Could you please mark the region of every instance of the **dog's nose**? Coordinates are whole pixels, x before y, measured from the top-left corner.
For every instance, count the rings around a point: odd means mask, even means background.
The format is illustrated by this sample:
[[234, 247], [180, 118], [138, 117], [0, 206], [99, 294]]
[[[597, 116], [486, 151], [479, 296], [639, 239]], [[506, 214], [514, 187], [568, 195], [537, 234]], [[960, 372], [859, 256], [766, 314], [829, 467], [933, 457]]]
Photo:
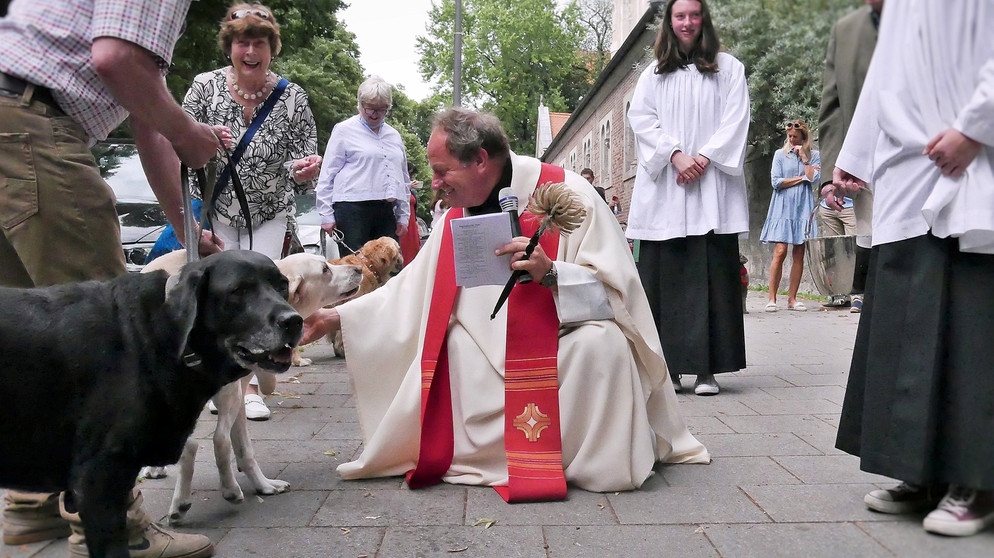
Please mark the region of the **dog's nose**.
[[291, 334], [299, 337], [302, 333], [303, 323], [303, 319], [297, 312], [289, 311], [278, 316], [277, 321], [279, 327]]

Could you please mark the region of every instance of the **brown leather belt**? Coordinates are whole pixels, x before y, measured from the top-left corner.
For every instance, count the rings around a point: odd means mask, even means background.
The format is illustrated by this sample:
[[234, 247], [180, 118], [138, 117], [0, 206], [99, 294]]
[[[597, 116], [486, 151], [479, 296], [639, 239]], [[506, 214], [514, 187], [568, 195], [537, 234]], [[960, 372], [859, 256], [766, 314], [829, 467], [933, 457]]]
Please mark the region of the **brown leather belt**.
[[[0, 72], [0, 91], [4, 92], [12, 96], [22, 96], [30, 82], [8, 74]], [[40, 102], [56, 108], [59, 108], [51, 92], [48, 88], [34, 85], [34, 91], [31, 99]]]

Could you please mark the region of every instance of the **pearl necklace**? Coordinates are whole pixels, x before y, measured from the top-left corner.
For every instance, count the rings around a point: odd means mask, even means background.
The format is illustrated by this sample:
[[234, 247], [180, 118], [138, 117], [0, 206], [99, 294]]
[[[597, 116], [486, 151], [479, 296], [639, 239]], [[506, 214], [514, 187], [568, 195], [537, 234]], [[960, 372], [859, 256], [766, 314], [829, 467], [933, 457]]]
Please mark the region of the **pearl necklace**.
[[236, 94], [246, 100], [254, 100], [264, 98], [266, 95], [267, 89], [269, 89], [270, 80], [269, 80], [271, 73], [267, 70], [266, 77], [266, 82], [260, 90], [254, 93], [249, 93], [242, 90], [239, 86], [233, 72], [228, 72], [228, 82], [234, 90]]

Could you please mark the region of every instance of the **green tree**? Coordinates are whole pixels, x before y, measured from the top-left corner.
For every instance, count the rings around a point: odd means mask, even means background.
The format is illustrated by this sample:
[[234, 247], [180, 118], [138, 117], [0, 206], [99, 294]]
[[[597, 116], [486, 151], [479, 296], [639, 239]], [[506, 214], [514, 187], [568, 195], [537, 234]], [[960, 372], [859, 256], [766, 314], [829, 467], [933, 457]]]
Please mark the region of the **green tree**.
[[[568, 111], [575, 107], [593, 77], [591, 69], [577, 60], [585, 30], [578, 22], [578, 8], [573, 4], [557, 13], [555, 0], [463, 0], [462, 93], [465, 104], [493, 112], [505, 125], [513, 150], [524, 153], [534, 152], [537, 108], [541, 96], [552, 110]], [[438, 83], [438, 93], [450, 96], [452, 91], [453, 45], [455, 9], [453, 0], [443, 0], [429, 12], [428, 34], [417, 38], [422, 76]], [[563, 94], [578, 82], [577, 67], [588, 85], [579, 95], [574, 88], [570, 95]]]
[[335, 124], [356, 114], [356, 94], [363, 75], [354, 41], [354, 35], [343, 29], [337, 29], [332, 38], [317, 37], [310, 44], [283, 58], [273, 65], [275, 70], [300, 86], [307, 92], [309, 104], [314, 115], [318, 130], [318, 150], [322, 153]]
[[612, 39], [612, 30], [613, 4], [612, 0], [574, 0], [579, 10], [578, 20], [585, 29], [585, 34], [582, 45], [583, 49], [592, 56], [595, 75], [600, 74], [611, 58], [610, 48]]

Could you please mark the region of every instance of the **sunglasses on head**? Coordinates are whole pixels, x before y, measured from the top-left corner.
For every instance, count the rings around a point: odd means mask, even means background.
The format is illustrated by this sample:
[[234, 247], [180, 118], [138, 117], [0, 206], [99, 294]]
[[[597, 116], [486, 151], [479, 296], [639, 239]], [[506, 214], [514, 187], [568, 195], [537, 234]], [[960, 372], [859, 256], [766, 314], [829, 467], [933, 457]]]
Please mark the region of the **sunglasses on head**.
[[256, 16], [262, 19], [268, 20], [270, 16], [267, 12], [257, 9], [243, 9], [232, 12], [230, 20], [234, 20], [239, 19], [247, 16], [251, 14]]
[[791, 122], [786, 124], [786, 129], [792, 129], [790, 128], [798, 129], [802, 129], [802, 124], [798, 122]]

